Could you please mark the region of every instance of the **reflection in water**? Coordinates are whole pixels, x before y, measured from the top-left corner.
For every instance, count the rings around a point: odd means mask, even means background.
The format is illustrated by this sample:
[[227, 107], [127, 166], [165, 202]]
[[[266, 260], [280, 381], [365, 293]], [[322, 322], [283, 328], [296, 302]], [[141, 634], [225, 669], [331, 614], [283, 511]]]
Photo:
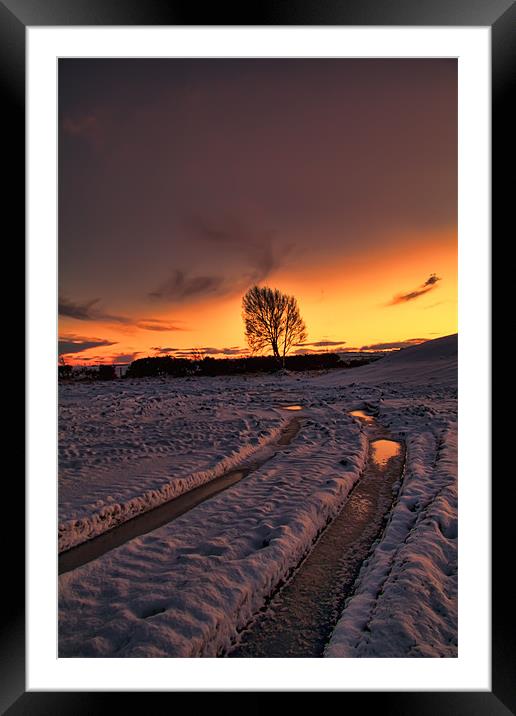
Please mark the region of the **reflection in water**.
[[288, 406], [281, 406], [282, 408], [283, 409], [291, 411], [296, 411], [301, 410], [304, 408], [300, 405], [290, 405]]
[[393, 486], [401, 477], [404, 452], [401, 445], [390, 440], [378, 439], [371, 442], [372, 448], [363, 474], [349, 494], [341, 510], [320, 536], [312, 550], [298, 567], [292, 576], [278, 591], [240, 634], [237, 643], [225, 655], [231, 658], [290, 658], [321, 657], [350, 594], [362, 564], [381, 535], [394, 497]]
[[349, 415], [360, 418], [361, 419], [368, 423], [372, 423], [374, 421], [374, 417], [370, 415], [369, 415], [362, 410], [361, 410], [350, 411]]
[[371, 443], [372, 451], [372, 458], [375, 463], [380, 466], [385, 466], [390, 458], [400, 455], [401, 447], [399, 443], [391, 440], [380, 439], [374, 441]]

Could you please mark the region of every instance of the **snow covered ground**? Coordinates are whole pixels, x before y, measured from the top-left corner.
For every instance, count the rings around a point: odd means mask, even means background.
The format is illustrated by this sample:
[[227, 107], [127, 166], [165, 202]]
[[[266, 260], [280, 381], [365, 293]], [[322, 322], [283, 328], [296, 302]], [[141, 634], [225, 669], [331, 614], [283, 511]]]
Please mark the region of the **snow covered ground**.
[[[297, 565], [327, 521], [338, 511], [366, 461], [368, 443], [362, 429], [347, 412], [367, 406], [378, 411], [378, 421], [407, 443], [406, 476], [383, 538], [361, 571], [357, 585], [328, 646], [326, 656], [455, 656], [457, 647], [456, 610], [456, 410], [457, 337], [452, 336], [410, 348], [365, 367], [316, 375], [300, 374], [250, 377], [124, 381], [91, 385], [63, 385], [60, 389], [60, 549], [66, 549], [242, 462], [249, 454], [262, 451], [270, 459], [243, 481], [159, 529], [138, 538], [59, 578], [59, 656], [212, 656], [221, 653], [279, 583]], [[268, 446], [292, 416], [302, 419], [302, 428], [290, 445], [274, 453]], [[280, 406], [301, 404], [304, 410], [291, 414]]]
[[364, 563], [352, 596], [348, 601], [324, 655], [331, 657], [457, 657], [457, 335], [432, 341], [387, 357], [377, 364], [360, 369], [360, 382], [374, 380], [375, 368], [378, 372], [380, 395], [371, 403], [378, 411], [378, 421], [390, 430], [391, 434], [405, 440], [407, 451], [405, 474], [400, 492], [383, 536], [370, 558]]
[[245, 377], [236, 381], [203, 378], [170, 380], [150, 379], [89, 384], [61, 384], [59, 399], [59, 545], [60, 552], [103, 532], [120, 523], [215, 477], [258, 451], [276, 438], [286, 420], [285, 411], [272, 407], [279, 404], [280, 397], [270, 382], [268, 394], [247, 386]]

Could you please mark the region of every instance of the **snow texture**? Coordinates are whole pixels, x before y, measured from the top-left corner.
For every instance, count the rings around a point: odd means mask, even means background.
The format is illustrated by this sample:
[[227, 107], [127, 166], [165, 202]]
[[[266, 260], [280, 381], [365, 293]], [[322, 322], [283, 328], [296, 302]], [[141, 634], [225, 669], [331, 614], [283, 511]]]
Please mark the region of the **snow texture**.
[[[59, 449], [59, 551], [66, 550], [220, 475], [266, 447], [279, 435], [286, 419], [280, 410], [265, 410], [258, 405], [253, 394], [242, 395], [242, 384], [232, 386], [215, 379], [185, 380], [150, 380], [115, 382], [94, 385], [64, 384], [60, 386]], [[231, 392], [238, 392], [238, 403]]]
[[[65, 386], [61, 396], [61, 433], [60, 518], [65, 544], [76, 543], [131, 516], [131, 501], [145, 509], [216, 476], [254, 451], [263, 451], [268, 460], [245, 479], [166, 525], [110, 551], [97, 560], [59, 577], [59, 656], [113, 657], [214, 656], [222, 653], [276, 587], [299, 563], [329, 519], [335, 515], [364, 467], [368, 445], [362, 426], [347, 413], [360, 407], [378, 411], [378, 422], [407, 443], [407, 465], [399, 496], [383, 536], [365, 564], [326, 651], [326, 656], [455, 656], [457, 647], [456, 542], [457, 523], [456, 464], [456, 335], [410, 348], [365, 367], [315, 375], [299, 374], [226, 378], [127, 381], [95, 385]], [[296, 418], [303, 426], [290, 445], [278, 450], [267, 447], [288, 420]], [[300, 403], [304, 411], [289, 414], [280, 407]]]
[[331, 657], [457, 657], [457, 535], [456, 428], [444, 431], [440, 442], [429, 432], [408, 439], [408, 464], [402, 491], [383, 536], [370, 558], [363, 565], [356, 589], [346, 606], [324, 655]]

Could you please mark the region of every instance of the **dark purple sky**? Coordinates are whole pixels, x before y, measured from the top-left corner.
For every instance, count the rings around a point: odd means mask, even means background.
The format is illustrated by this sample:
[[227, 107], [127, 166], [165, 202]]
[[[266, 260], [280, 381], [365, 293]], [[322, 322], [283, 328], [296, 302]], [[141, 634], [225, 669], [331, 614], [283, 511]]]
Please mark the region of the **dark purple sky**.
[[108, 316], [154, 317], [169, 308], [180, 321], [181, 307], [197, 301], [239, 294], [254, 282], [266, 281], [276, 271], [300, 271], [313, 264], [327, 264], [366, 252], [373, 254], [397, 237], [411, 235], [416, 245], [428, 233], [456, 227], [457, 60], [317, 60], [67, 59], [59, 61], [59, 241], [60, 293], [81, 311], [94, 298]]

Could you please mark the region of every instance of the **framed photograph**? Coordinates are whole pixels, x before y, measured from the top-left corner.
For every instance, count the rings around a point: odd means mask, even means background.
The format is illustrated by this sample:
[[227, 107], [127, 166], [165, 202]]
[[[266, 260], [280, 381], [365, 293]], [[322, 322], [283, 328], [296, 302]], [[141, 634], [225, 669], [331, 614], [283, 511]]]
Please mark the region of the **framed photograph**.
[[[491, 232], [508, 203], [507, 187], [490, 180], [506, 163], [507, 89], [514, 43], [514, 7], [507, 1], [473, 9], [466, 4], [311, 3], [263, 6], [236, 17], [220, 7], [198, 18], [184, 5], [155, 2], [53, 3], [51, 8], [12, 0], [0, 5], [6, 117], [13, 153], [9, 204], [25, 214], [27, 297], [27, 454], [25, 555], [19, 526], [13, 533], [8, 568], [15, 578], [2, 636], [2, 707], [8, 714], [102, 711], [106, 691], [341, 691], [349, 698], [380, 699], [389, 713], [515, 714], [514, 655], [503, 578], [509, 507], [491, 487], [490, 288]], [[23, 504], [23, 487], [15, 484], [11, 504]]]

